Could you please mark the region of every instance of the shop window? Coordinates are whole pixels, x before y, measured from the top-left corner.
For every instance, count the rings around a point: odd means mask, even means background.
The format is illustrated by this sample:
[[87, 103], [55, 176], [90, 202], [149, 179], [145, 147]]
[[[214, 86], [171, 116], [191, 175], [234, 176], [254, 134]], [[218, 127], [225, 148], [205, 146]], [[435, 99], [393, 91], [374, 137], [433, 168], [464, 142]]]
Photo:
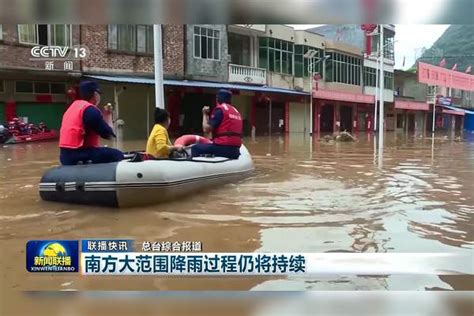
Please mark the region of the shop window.
[[44, 82], [22, 81], [15, 81], [15, 93], [29, 93], [34, 94], [32, 93], [41, 94], [64, 94], [66, 90], [66, 86], [65, 83], [56, 83]]
[[64, 94], [66, 91], [66, 85], [63, 83], [51, 83], [50, 85], [51, 89], [51, 93], [54, 94]]
[[50, 91], [50, 86], [48, 82], [35, 82], [34, 85], [34, 92], [37, 93], [49, 93]]
[[27, 81], [16, 81], [15, 84], [15, 91], [18, 93], [33, 93], [34, 91], [33, 86], [33, 82]]

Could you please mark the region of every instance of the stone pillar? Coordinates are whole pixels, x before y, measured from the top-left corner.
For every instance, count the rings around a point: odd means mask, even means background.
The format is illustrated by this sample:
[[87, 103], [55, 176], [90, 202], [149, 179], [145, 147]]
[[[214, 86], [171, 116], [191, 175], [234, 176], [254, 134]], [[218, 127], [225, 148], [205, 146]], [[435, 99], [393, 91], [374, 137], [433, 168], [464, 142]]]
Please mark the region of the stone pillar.
[[358, 133], [359, 129], [358, 114], [358, 105], [356, 102], [353, 106], [352, 117], [352, 127], [353, 133]]
[[314, 99], [313, 102], [313, 108], [314, 106], [313, 113], [313, 133], [320, 133], [320, 118], [321, 104], [320, 100]]

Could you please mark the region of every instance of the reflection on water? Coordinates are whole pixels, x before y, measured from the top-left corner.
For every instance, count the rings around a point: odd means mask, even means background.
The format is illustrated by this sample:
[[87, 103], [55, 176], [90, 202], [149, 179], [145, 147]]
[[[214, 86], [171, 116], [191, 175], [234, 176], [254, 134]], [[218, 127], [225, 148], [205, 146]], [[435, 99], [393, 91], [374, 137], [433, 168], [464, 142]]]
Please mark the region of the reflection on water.
[[[14, 145], [0, 149], [0, 201], [2, 211], [0, 215], [0, 239], [8, 256], [15, 259], [3, 264], [9, 273], [2, 275], [6, 288], [37, 289], [91, 288], [104, 289], [314, 289], [401, 289], [405, 290], [465, 288], [472, 278], [466, 278], [466, 282], [440, 276], [390, 276], [378, 277], [336, 276], [332, 278], [308, 279], [297, 278], [287, 279], [250, 278], [225, 280], [187, 278], [173, 279], [143, 278], [97, 279], [63, 276], [47, 280], [36, 275], [25, 275], [18, 263], [23, 261], [25, 240], [36, 238], [128, 237], [138, 241], [201, 240], [205, 251], [338, 252], [440, 252], [471, 253], [473, 244], [474, 184], [474, 143], [424, 139], [387, 134], [383, 155], [374, 151], [374, 140], [371, 135], [361, 134], [357, 143], [325, 143], [314, 140], [311, 146], [309, 136], [296, 135], [289, 137], [259, 138], [245, 141], [254, 158], [256, 169], [254, 176], [241, 183], [231, 184], [188, 199], [161, 205], [133, 209], [117, 210], [41, 202], [37, 193], [37, 185], [44, 170], [56, 164], [58, 151], [54, 143]], [[136, 150], [145, 146], [143, 142], [123, 142], [123, 150]], [[462, 269], [473, 262], [452, 262], [452, 271]]]

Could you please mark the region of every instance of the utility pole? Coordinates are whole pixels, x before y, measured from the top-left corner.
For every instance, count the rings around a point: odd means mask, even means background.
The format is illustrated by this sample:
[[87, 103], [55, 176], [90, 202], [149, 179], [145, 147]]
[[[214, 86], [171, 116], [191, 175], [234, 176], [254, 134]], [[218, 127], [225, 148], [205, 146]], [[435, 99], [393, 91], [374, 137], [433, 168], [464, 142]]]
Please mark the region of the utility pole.
[[154, 61], [155, 83], [155, 107], [165, 109], [164, 96], [163, 78], [162, 57], [162, 35], [161, 24], [153, 24], [154, 42]]
[[375, 91], [375, 95], [374, 114], [374, 119], [373, 126], [374, 132], [377, 132], [377, 126], [378, 118], [377, 120], [378, 112], [378, 107], [379, 91], [379, 87], [378, 89], [379, 83], [379, 56], [377, 56], [376, 59], [376, 74]]
[[379, 120], [379, 151], [383, 150], [384, 127], [384, 35], [384, 28], [382, 23], [380, 26], [380, 41], [379, 45], [380, 49], [380, 86], [379, 111], [380, 115]]

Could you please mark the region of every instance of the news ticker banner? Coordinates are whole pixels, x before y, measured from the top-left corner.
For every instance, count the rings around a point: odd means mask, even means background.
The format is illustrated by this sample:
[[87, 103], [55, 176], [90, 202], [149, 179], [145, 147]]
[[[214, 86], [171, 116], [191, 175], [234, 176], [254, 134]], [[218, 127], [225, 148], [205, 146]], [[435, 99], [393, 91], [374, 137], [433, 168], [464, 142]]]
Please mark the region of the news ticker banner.
[[429, 275], [474, 274], [472, 263], [472, 256], [469, 252], [461, 253], [351, 253], [345, 252], [331, 253], [216, 253], [193, 251], [202, 247], [201, 242], [145, 242], [134, 248], [134, 240], [118, 239], [90, 239], [88, 240], [37, 240], [29, 241], [26, 246], [26, 267], [29, 272], [72, 272], [84, 275], [131, 275], [204, 276], [250, 276], [255, 275], [284, 276], [331, 275], [367, 275], [420, 274]]

